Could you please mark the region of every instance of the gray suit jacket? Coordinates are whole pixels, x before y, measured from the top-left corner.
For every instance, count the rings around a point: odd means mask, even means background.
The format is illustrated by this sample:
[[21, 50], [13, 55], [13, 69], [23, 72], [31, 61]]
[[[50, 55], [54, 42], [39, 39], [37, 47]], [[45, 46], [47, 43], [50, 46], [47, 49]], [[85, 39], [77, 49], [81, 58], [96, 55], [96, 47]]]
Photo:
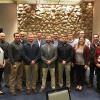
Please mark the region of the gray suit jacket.
[[57, 48], [52, 44], [50, 44], [50, 50], [48, 52], [48, 49], [47, 44], [43, 44], [45, 45], [42, 45], [41, 50], [41, 58], [44, 64], [45, 62], [45, 65], [47, 60], [51, 60], [52, 63], [50, 64], [54, 63], [57, 58]]

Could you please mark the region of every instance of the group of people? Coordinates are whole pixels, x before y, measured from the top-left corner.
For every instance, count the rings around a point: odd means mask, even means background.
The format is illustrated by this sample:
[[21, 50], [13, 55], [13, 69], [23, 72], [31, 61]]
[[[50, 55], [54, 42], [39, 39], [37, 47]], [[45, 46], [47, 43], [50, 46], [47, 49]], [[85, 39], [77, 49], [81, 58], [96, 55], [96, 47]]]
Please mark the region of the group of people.
[[[88, 67], [90, 68], [89, 81], [88, 85], [89, 87], [93, 87], [93, 83], [94, 73], [94, 71], [97, 77], [96, 82], [97, 80], [97, 90], [100, 94], [100, 46], [99, 35], [97, 34], [93, 34], [93, 37], [91, 43], [85, 36], [85, 35], [84, 31], [80, 31], [79, 35], [77, 39], [75, 39], [72, 33], [66, 34], [62, 34], [54, 33], [53, 35], [47, 34], [44, 39], [42, 36], [42, 33], [37, 33], [37, 37], [32, 33], [27, 34], [27, 36], [25, 32], [14, 33], [13, 35], [14, 39], [12, 43], [8, 43], [5, 39], [6, 34], [1, 32], [0, 35], [0, 94], [3, 94], [2, 87], [2, 79], [4, 79], [5, 85], [9, 89], [9, 93], [12, 95], [16, 95], [17, 90], [20, 94], [22, 91], [23, 87], [22, 83], [25, 82], [26, 89], [26, 93], [28, 96], [31, 92], [31, 91], [35, 93], [38, 92], [38, 83], [42, 84], [39, 90], [41, 92], [46, 89], [46, 85], [48, 74], [48, 72], [50, 72], [51, 82], [51, 88], [54, 89], [58, 87], [62, 88], [64, 86], [71, 90], [71, 87], [73, 83], [75, 84], [76, 88], [76, 90], [81, 91], [83, 90], [83, 88], [86, 78], [86, 71]], [[3, 71], [4, 73], [4, 77], [2, 77], [3, 75]]]

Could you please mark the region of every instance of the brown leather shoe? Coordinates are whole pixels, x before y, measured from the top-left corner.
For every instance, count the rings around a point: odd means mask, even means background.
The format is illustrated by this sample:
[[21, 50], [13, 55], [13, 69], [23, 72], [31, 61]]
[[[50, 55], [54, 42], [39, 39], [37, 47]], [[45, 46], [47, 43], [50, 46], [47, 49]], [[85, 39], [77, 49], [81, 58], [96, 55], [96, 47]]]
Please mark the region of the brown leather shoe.
[[34, 93], [38, 93], [38, 90], [36, 89], [32, 89], [33, 94]]
[[40, 92], [40, 93], [45, 91], [45, 88], [41, 88], [39, 92]]
[[31, 91], [30, 93], [30, 89], [27, 89], [26, 92], [27, 95], [30, 95]]
[[11, 92], [9, 93], [13, 96], [16, 96], [16, 92]]
[[17, 89], [18, 93], [21, 94], [22, 93], [22, 89]]
[[93, 88], [93, 84], [88, 84], [88, 88]]

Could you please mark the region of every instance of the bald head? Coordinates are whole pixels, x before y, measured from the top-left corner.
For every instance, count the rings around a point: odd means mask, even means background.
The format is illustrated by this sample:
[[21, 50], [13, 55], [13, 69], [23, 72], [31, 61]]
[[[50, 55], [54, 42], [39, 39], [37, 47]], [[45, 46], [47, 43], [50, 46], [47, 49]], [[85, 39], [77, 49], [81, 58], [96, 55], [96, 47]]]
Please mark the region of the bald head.
[[34, 35], [31, 33], [30, 32], [27, 36], [29, 42], [32, 43], [34, 40]]
[[5, 33], [0, 33], [0, 39], [1, 41], [5, 41]]

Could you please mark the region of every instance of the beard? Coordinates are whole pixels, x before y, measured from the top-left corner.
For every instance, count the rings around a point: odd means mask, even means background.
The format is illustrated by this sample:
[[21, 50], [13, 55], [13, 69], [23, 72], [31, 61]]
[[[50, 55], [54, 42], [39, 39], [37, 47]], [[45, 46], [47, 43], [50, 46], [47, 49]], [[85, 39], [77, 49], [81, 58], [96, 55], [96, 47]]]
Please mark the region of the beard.
[[48, 44], [52, 42], [49, 40], [47, 40], [46, 43], [48, 43]]
[[2, 40], [1, 38], [1, 42], [4, 43], [5, 41], [6, 40]]

